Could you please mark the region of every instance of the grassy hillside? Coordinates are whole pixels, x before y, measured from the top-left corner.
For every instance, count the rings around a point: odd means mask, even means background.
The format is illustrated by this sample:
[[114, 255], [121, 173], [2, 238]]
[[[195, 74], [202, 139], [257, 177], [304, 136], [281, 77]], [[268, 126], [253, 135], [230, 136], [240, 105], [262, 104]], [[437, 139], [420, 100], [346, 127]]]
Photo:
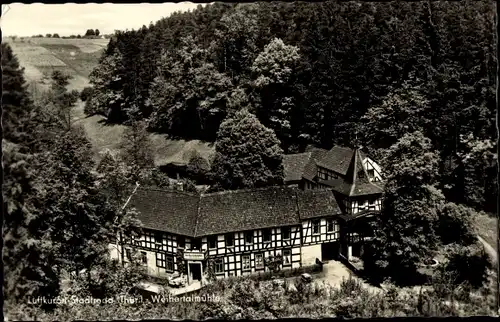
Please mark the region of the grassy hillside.
[[[194, 150], [198, 151], [202, 157], [209, 159], [211, 154], [213, 153], [213, 149], [211, 145], [197, 140], [188, 141], [182, 140], [169, 140], [166, 135], [155, 134], [150, 135], [154, 151], [155, 159], [155, 164], [159, 166], [170, 162], [187, 163]], [[112, 150], [118, 150], [120, 144], [123, 132], [127, 126], [121, 125], [106, 125], [104, 116], [95, 116], [82, 118], [75, 122], [82, 125], [85, 129], [94, 149], [96, 160], [99, 160], [99, 153], [107, 149]]]
[[5, 41], [9, 43], [17, 56], [21, 65], [25, 68], [26, 77], [30, 85], [45, 88], [48, 82], [48, 78], [53, 70], [60, 70], [72, 76], [69, 87], [71, 89], [81, 90], [88, 85], [88, 77], [93, 68], [96, 66], [101, 55], [109, 40], [107, 39], [71, 39], [49, 38], [26, 38], [13, 40], [8, 37]]
[[[20, 63], [25, 69], [25, 76], [31, 88], [39, 91], [48, 88], [50, 74], [55, 70], [60, 70], [72, 76], [69, 86], [70, 90], [75, 89], [80, 91], [89, 84], [89, 74], [97, 64], [100, 57], [109, 40], [105, 39], [71, 39], [49, 38], [27, 38], [14, 40], [7, 38], [3, 40], [10, 44]], [[100, 116], [86, 117], [83, 112], [83, 102], [79, 101], [73, 112], [73, 118], [77, 124], [82, 124], [93, 146], [95, 159], [99, 160], [99, 153], [107, 149], [114, 150], [118, 149], [125, 126], [121, 125], [106, 125], [104, 117]], [[155, 156], [155, 164], [161, 165], [171, 162], [187, 163], [193, 150], [197, 151], [204, 157], [208, 159], [213, 152], [213, 148], [211, 144], [198, 141], [170, 140], [165, 135], [151, 134]]]
[[497, 236], [498, 218], [493, 215], [489, 215], [482, 213], [477, 213], [474, 218], [474, 224], [479, 236], [481, 237], [497, 251]]

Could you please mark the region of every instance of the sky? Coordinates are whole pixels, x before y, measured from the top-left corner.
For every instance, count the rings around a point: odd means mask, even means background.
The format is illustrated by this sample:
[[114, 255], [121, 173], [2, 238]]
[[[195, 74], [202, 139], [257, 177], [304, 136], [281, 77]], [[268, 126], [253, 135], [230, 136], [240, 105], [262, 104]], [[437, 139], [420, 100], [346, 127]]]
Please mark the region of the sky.
[[57, 33], [61, 36], [75, 35], [79, 34], [84, 35], [87, 29], [99, 29], [101, 34], [111, 33], [115, 30], [136, 29], [167, 16], [176, 11], [185, 11], [194, 9], [200, 3], [183, 2], [175, 3], [151, 4], [147, 3], [135, 4], [115, 4], [111, 3], [97, 4], [93, 3], [81, 4], [70, 3], [58, 4], [46, 4], [38, 3], [30, 4], [14, 3], [2, 6], [1, 28], [4, 36], [16, 35], [21, 36], [30, 36], [40, 34]]

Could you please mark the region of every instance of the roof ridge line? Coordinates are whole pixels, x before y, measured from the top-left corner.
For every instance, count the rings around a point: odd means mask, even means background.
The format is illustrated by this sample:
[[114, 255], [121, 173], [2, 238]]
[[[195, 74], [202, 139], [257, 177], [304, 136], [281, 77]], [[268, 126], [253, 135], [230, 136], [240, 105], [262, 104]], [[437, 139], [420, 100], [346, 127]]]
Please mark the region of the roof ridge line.
[[226, 190], [214, 192], [206, 193], [202, 193], [199, 195], [203, 197], [217, 195], [232, 194], [250, 192], [269, 190], [275, 190], [279, 189], [286, 190], [296, 190], [296, 188], [287, 186], [285, 185], [276, 185], [274, 186], [263, 187], [255, 188], [250, 188], [231, 190]]
[[294, 191], [294, 193], [296, 201], [297, 213], [299, 217], [299, 222], [300, 226], [302, 224], [302, 220], [301, 211], [299, 205], [299, 201], [298, 190]]
[[353, 171], [352, 184], [349, 193], [350, 197], [354, 192], [355, 187], [357, 178], [357, 170], [358, 172], [357, 166], [357, 162], [358, 160], [357, 155], [357, 151], [355, 148], [354, 151], [353, 157], [351, 160], [352, 163], [353, 161]]
[[190, 196], [198, 196], [201, 194], [196, 192], [183, 191], [172, 189], [167, 189], [169, 188], [163, 189], [159, 187], [143, 186], [142, 187], [141, 185], [140, 190], [145, 190], [162, 192], [174, 194], [182, 194]]
[[200, 212], [201, 204], [202, 195], [200, 194], [197, 203], [198, 201], [198, 204], [196, 216], [196, 220], [194, 232], [193, 237], [195, 238], [197, 237], [198, 227], [199, 220], [201, 211]]

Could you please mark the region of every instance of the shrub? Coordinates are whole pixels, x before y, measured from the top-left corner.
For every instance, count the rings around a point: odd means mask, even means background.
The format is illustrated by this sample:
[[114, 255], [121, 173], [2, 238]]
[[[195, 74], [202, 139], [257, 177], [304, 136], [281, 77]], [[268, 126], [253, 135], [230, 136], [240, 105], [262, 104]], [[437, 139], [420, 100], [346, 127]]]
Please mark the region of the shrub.
[[91, 98], [93, 91], [93, 87], [85, 87], [80, 93], [80, 99], [84, 102], [85, 102], [90, 98]]
[[447, 203], [440, 207], [437, 231], [443, 244], [458, 243], [462, 245], [469, 245], [475, 242], [476, 238], [473, 228], [473, 222], [474, 210], [465, 206], [452, 203]]
[[476, 243], [466, 247], [458, 245], [453, 247], [449, 247], [450, 253], [448, 256], [448, 262], [445, 268], [446, 271], [455, 274], [455, 284], [461, 284], [465, 282], [470, 283], [473, 288], [480, 288], [486, 279], [487, 271], [490, 264], [488, 256], [485, 251], [482, 244], [476, 241]]

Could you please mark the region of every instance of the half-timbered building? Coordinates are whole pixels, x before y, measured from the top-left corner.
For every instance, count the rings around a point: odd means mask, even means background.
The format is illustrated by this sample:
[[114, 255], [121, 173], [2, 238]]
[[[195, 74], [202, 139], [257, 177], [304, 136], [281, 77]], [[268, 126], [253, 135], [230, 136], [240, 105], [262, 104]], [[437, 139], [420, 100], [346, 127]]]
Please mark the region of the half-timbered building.
[[[207, 269], [208, 261], [212, 260], [215, 277], [241, 276], [268, 270], [264, 261], [271, 256], [280, 256], [282, 260], [281, 269], [297, 268], [304, 265], [313, 265], [317, 258], [321, 259], [321, 242], [335, 242], [339, 237], [338, 222], [341, 212], [331, 190], [325, 189], [305, 191], [292, 187], [270, 187], [261, 189], [228, 191], [215, 193], [199, 194], [151, 188], [139, 188], [133, 195], [129, 204], [138, 211], [143, 233], [141, 237], [134, 240], [124, 237], [122, 241], [112, 246], [112, 257], [127, 261], [127, 252], [134, 248], [141, 252], [144, 264], [151, 275], [163, 276], [179, 271], [180, 264], [184, 266], [189, 280], [200, 280]], [[181, 249], [182, 257], [177, 253]], [[314, 226], [319, 221], [320, 227]]]
[[200, 194], [153, 188], [138, 188], [132, 196], [129, 205], [138, 211], [143, 233], [141, 237], [134, 239], [124, 236], [112, 246], [112, 257], [126, 261], [132, 248], [140, 251], [143, 263], [151, 275], [163, 276], [182, 271], [188, 275], [188, 281], [201, 280], [210, 263], [217, 278], [251, 274], [268, 270], [266, 259], [280, 254], [283, 270], [316, 264], [317, 260], [348, 259], [361, 255], [363, 243], [370, 239], [372, 234], [369, 222], [381, 209], [382, 177], [380, 166], [359, 150], [336, 147], [330, 150], [308, 147], [305, 153], [284, 156], [285, 186]]
[[384, 183], [381, 168], [378, 164], [359, 149], [354, 149], [335, 146], [330, 150], [321, 149], [309, 145], [304, 153], [285, 155], [283, 161], [285, 173], [285, 184], [292, 186], [297, 186], [303, 189], [331, 189], [343, 213], [338, 217], [341, 226], [340, 237], [340, 254], [349, 260], [351, 256], [361, 256], [364, 242], [370, 240], [373, 234], [370, 223], [381, 209], [383, 187]]

